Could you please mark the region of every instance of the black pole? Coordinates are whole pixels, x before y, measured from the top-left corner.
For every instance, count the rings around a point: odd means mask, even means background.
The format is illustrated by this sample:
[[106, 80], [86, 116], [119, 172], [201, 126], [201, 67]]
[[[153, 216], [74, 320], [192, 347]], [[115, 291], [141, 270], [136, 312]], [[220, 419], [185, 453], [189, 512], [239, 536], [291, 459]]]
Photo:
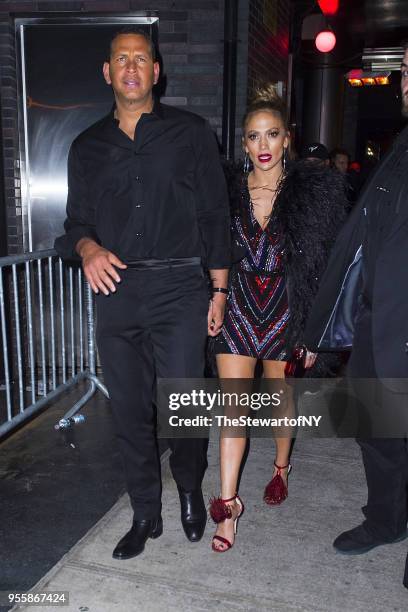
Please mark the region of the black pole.
[[225, 0], [224, 13], [224, 63], [223, 86], [223, 105], [222, 128], [222, 152], [226, 159], [233, 160], [235, 149], [235, 130], [236, 108], [236, 81], [237, 59], [237, 41], [238, 19], [238, 0]]

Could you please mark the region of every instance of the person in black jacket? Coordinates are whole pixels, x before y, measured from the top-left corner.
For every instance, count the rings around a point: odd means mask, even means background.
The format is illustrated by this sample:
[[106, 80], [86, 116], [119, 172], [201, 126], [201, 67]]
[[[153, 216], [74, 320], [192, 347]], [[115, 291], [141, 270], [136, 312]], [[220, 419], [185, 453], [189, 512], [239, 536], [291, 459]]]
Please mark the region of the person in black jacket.
[[[310, 350], [347, 347], [352, 348], [348, 374], [354, 381], [354, 391], [361, 402], [365, 420], [361, 422], [357, 440], [361, 448], [368, 489], [367, 505], [363, 509], [365, 519], [363, 523], [339, 535], [334, 542], [335, 550], [345, 554], [362, 554], [381, 544], [397, 542], [407, 536], [407, 505], [408, 467], [407, 441], [408, 369], [408, 229], [408, 126], [401, 133], [366, 185], [357, 205], [339, 235], [309, 318], [305, 333], [305, 342]], [[402, 114], [408, 119], [408, 44], [404, 44], [404, 57], [401, 68]], [[404, 584], [408, 588], [408, 558]]]

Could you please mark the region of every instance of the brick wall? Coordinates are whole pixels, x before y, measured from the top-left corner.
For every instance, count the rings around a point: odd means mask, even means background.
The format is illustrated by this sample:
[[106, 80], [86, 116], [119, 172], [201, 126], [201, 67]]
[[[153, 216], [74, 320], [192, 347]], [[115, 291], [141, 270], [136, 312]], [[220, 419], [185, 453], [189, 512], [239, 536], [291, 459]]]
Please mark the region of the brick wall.
[[242, 119], [244, 115], [247, 104], [248, 92], [248, 41], [249, 19], [249, 8], [250, 0], [239, 0], [238, 27], [237, 64], [236, 104], [236, 122], [235, 147], [235, 155], [237, 159], [242, 157], [242, 148], [241, 139], [242, 135], [241, 128]]
[[282, 81], [286, 84], [288, 72], [289, 30], [291, 4], [289, 0], [250, 0], [249, 5], [248, 59], [248, 95], [250, 96], [257, 84], [267, 81], [271, 82]]
[[[1, 129], [3, 153], [4, 179], [4, 191], [6, 211], [5, 215], [7, 227], [7, 253], [15, 253], [23, 251], [23, 229], [25, 221], [21, 206], [20, 181], [18, 162], [18, 132], [16, 68], [14, 45], [14, 30], [8, 14], [0, 14], [0, 65], [2, 121]], [[0, 5], [0, 10], [3, 10], [3, 5]]]

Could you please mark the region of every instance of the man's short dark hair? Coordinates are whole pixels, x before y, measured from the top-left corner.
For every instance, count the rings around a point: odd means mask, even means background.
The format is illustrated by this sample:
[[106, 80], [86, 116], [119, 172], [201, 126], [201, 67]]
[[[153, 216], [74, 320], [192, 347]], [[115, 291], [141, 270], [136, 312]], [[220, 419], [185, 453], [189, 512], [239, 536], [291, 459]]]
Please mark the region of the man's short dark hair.
[[111, 60], [110, 59], [112, 49], [112, 45], [118, 36], [125, 35], [134, 35], [143, 36], [149, 45], [152, 59], [156, 63], [158, 57], [156, 46], [154, 42], [151, 37], [149, 32], [141, 27], [137, 26], [126, 26], [116, 31], [111, 37], [107, 51], [107, 61]]
[[338, 148], [333, 149], [330, 154], [330, 159], [332, 160], [338, 155], [345, 155], [350, 160], [351, 157], [347, 150], [343, 148], [338, 147]]

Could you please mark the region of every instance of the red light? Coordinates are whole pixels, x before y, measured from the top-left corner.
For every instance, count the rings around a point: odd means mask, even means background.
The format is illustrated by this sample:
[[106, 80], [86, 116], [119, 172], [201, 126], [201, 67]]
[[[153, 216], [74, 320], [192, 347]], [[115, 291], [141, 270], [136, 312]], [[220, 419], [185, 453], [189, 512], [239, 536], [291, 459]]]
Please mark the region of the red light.
[[360, 69], [351, 69], [347, 74], [347, 78], [350, 79], [361, 79], [363, 75], [363, 71]]
[[339, 5], [339, 0], [318, 0], [318, 3], [321, 10], [325, 15], [333, 15], [338, 11]]
[[321, 32], [316, 36], [315, 43], [316, 47], [320, 52], [324, 53], [329, 52], [333, 50], [336, 44], [336, 38], [333, 32], [329, 31], [330, 30], [326, 30]]

